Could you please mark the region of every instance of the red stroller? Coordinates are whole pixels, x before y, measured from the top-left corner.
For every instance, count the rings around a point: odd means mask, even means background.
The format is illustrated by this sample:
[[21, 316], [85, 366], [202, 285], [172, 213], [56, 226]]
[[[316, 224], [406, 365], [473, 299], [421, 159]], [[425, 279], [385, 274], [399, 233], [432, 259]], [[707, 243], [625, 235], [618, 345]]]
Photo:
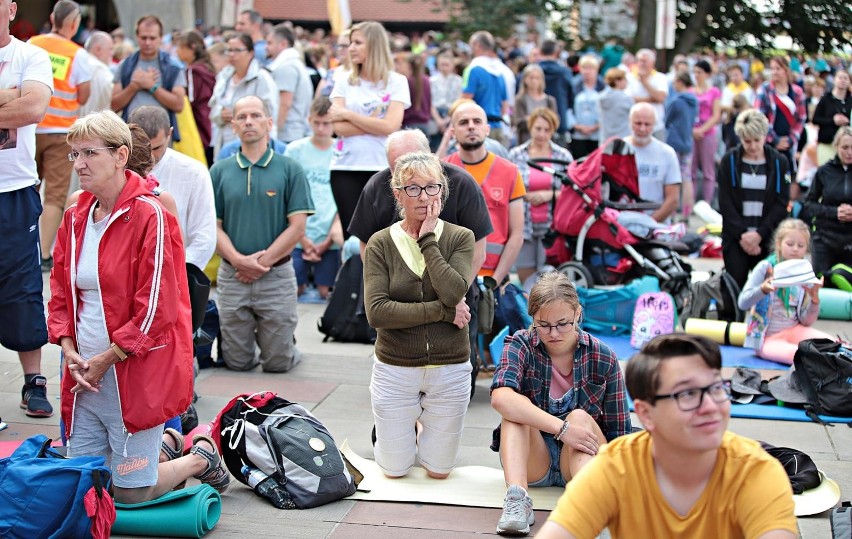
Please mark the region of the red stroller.
[[[527, 161], [530, 166], [558, 177], [564, 185], [553, 209], [552, 229], [547, 239], [564, 242], [567, 255], [564, 260], [558, 260], [558, 271], [564, 273], [580, 287], [592, 288], [596, 285], [617, 285], [647, 274], [655, 275], [660, 281], [662, 289], [673, 294], [680, 308], [688, 295], [691, 267], [683, 261], [677, 253], [689, 251], [683, 243], [657, 241], [636, 236], [619, 222], [619, 211], [624, 210], [641, 210], [656, 209], [660, 205], [642, 201], [638, 194], [638, 172], [632, 147], [619, 138], [612, 138], [582, 161], [569, 163], [543, 158]], [[567, 164], [567, 172], [558, 171], [546, 164]]]

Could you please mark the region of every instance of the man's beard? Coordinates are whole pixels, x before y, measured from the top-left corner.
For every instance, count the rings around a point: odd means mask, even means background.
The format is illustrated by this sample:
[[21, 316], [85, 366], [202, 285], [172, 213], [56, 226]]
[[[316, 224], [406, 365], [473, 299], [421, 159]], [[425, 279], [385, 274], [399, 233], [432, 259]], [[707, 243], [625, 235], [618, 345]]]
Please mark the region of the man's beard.
[[483, 139], [473, 142], [459, 142], [459, 146], [466, 151], [472, 151], [476, 150], [480, 148], [484, 145], [485, 140]]

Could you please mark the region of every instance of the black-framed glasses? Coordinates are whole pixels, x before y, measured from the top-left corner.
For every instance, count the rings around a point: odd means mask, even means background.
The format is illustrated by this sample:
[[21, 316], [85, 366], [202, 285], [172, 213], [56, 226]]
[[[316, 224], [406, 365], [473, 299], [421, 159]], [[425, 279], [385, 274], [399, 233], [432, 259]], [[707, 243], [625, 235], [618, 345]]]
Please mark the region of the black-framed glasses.
[[425, 186], [414, 185], [410, 185], [397, 189], [404, 191], [407, 196], [414, 198], [419, 197], [424, 190], [428, 196], [436, 196], [441, 192], [442, 186], [441, 184], [429, 184]]
[[67, 156], [69, 161], [72, 162], [76, 161], [80, 157], [82, 156], [88, 159], [92, 157], [96, 154], [98, 150], [109, 149], [115, 149], [115, 147], [100, 147], [98, 148], [85, 148], [80, 151], [72, 150]]
[[716, 403], [722, 403], [731, 399], [731, 380], [722, 380], [704, 387], [686, 389], [671, 394], [663, 395], [653, 395], [656, 400], [668, 399], [670, 398], [674, 400], [681, 411], [692, 411], [698, 409], [702, 404], [705, 393]]
[[245, 52], [249, 49], [246, 48], [226, 48], [224, 52], [227, 54], [231, 54]]
[[534, 325], [533, 328], [537, 331], [539, 331], [544, 334], [550, 334], [554, 329], [560, 334], [567, 333], [573, 328], [575, 321], [566, 321], [564, 322], [560, 322], [552, 325], [550, 324], [544, 324]]

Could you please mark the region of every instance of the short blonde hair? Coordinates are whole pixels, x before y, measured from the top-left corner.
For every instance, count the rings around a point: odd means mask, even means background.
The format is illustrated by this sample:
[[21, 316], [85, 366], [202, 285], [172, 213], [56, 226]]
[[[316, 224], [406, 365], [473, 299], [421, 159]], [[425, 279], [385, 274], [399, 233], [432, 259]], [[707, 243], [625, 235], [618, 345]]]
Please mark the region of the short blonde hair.
[[[446, 202], [449, 194], [448, 180], [444, 173], [440, 159], [434, 154], [427, 152], [412, 152], [403, 155], [397, 159], [391, 178], [390, 184], [393, 189], [403, 189], [414, 176], [428, 179], [433, 182], [441, 185], [441, 196], [442, 204]], [[403, 208], [397, 203], [397, 209], [401, 218], [405, 217]]]
[[852, 128], [848, 125], [839, 127], [833, 140], [832, 144], [834, 148], [838, 148], [841, 139], [845, 136], [852, 136]]
[[588, 54], [581, 57], [578, 63], [580, 67], [592, 66], [598, 69], [600, 65], [600, 63], [597, 57], [591, 54]]
[[738, 114], [734, 128], [735, 134], [741, 139], [755, 139], [767, 136], [769, 129], [769, 124], [765, 115], [757, 109], [749, 109]]
[[109, 110], [104, 110], [91, 113], [76, 120], [69, 129], [66, 140], [69, 145], [76, 141], [102, 139], [105, 145], [117, 149], [122, 146], [126, 146], [129, 154], [133, 150], [132, 137], [131, 131], [127, 124], [115, 113]]

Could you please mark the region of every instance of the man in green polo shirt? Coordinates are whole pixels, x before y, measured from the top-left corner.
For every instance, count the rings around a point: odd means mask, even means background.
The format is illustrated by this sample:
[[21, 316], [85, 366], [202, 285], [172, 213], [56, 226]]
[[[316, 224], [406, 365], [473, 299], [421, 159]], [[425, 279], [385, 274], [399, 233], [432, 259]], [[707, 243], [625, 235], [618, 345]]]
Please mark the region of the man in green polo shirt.
[[[290, 253], [304, 235], [307, 216], [314, 213], [309, 184], [302, 168], [296, 161], [273, 152], [268, 143], [273, 121], [265, 104], [256, 96], [246, 96], [235, 103], [232, 125], [241, 142], [240, 151], [234, 156], [216, 162], [211, 169], [217, 220], [217, 251], [223, 259], [217, 274], [222, 353], [226, 367], [236, 370], [250, 370], [260, 363], [265, 372], [286, 372], [302, 359], [295, 346], [293, 334], [297, 323], [297, 284]], [[259, 360], [255, 352], [255, 342], [260, 350]]]

